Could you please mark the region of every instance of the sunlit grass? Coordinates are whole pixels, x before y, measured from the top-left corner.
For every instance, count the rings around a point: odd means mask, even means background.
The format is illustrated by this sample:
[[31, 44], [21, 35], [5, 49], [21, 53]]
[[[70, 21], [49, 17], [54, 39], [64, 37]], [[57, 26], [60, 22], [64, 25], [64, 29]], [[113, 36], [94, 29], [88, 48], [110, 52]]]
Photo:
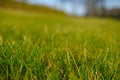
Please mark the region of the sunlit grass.
[[120, 78], [120, 39], [119, 34], [120, 36], [120, 30], [119, 25], [120, 27], [120, 21], [118, 20], [111, 19], [93, 18], [74, 18], [62, 16], [45, 14], [29, 15], [28, 14], [23, 12], [20, 14], [15, 13], [15, 11], [7, 12], [3, 10], [0, 10], [0, 79], [3, 80], [58, 80], [111, 80], [119, 80]]

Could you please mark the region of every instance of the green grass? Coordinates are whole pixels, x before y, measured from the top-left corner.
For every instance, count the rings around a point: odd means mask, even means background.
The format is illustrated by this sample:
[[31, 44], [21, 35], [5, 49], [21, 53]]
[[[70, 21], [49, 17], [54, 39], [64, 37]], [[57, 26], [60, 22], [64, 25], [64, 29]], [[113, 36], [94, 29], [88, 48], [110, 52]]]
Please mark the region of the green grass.
[[73, 18], [65, 16], [60, 15], [44, 14], [33, 14], [35, 13], [28, 14], [27, 12], [13, 11], [0, 9], [0, 80], [119, 80], [120, 78], [120, 21], [118, 20], [104, 18]]
[[66, 14], [62, 11], [60, 11], [53, 9], [43, 6], [38, 5], [40, 6], [31, 4], [20, 2], [15, 1], [17, 0], [1, 0], [0, 3], [0, 8], [4, 8], [2, 9], [7, 8], [5, 9], [19, 10], [30, 11], [30, 13], [33, 12], [40, 13], [44, 13], [55, 14], [53, 13], [57, 14], [60, 14], [65, 16]]

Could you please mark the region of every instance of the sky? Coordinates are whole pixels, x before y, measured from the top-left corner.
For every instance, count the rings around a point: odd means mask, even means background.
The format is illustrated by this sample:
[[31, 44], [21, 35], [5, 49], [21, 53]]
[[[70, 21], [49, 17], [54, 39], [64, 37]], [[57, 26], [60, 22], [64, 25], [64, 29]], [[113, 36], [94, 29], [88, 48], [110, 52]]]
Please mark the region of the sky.
[[106, 0], [106, 4], [105, 2], [107, 8], [109, 9], [113, 8], [117, 8], [115, 7], [120, 8], [120, 0]]
[[[60, 4], [59, 0], [29, 0], [27, 1], [31, 4], [35, 4], [47, 6], [52, 8], [56, 8], [57, 9], [62, 10], [69, 14], [73, 14], [73, 7], [70, 1], [69, 3], [68, 1], [64, 3], [64, 6]], [[120, 0], [106, 0], [105, 3], [106, 8], [109, 9], [116, 8], [120, 8]], [[76, 4], [76, 9], [74, 10], [74, 14], [82, 16], [85, 15], [86, 12], [85, 5], [84, 6], [81, 2], [80, 4]]]

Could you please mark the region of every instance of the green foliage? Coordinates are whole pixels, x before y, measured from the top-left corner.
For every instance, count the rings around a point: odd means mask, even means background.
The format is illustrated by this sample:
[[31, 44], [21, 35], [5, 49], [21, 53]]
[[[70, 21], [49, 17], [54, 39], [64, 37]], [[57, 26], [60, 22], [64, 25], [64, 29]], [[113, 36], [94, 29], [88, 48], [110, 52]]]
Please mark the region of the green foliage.
[[79, 18], [81, 19], [72, 18], [60, 15], [59, 16], [48, 14], [29, 14], [26, 12], [21, 12], [17, 13], [16, 11], [4, 10], [1, 9], [0, 12], [0, 80], [113, 80], [119, 80], [120, 78], [120, 41], [120, 36], [119, 38], [120, 32], [120, 22], [117, 20], [108, 19], [92, 18]]

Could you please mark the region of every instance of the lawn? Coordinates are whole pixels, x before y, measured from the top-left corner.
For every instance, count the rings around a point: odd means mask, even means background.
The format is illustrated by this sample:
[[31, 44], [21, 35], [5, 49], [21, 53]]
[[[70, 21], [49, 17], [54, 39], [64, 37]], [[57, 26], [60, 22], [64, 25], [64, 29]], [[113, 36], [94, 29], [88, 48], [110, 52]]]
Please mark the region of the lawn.
[[53, 14], [41, 13], [26, 12], [18, 10], [10, 10], [0, 9], [0, 80], [119, 80], [120, 78], [120, 21], [110, 18], [93, 18], [89, 17], [83, 18], [85, 17], [78, 18], [61, 15], [57, 14], [57, 15]]

